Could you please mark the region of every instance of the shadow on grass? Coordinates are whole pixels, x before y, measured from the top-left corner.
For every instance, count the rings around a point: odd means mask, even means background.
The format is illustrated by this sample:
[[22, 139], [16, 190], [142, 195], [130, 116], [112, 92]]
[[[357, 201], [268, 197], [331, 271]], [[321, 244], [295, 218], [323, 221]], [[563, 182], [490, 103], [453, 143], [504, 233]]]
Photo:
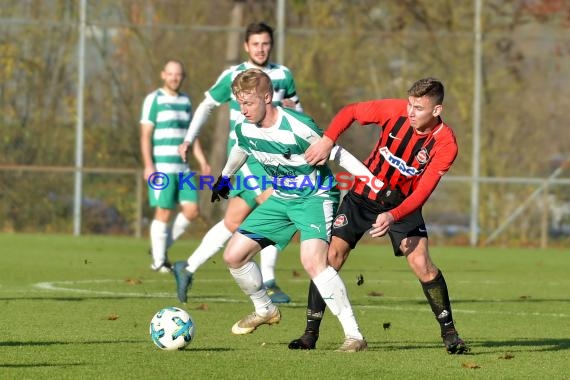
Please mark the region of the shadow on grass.
[[107, 344], [115, 344], [132, 343], [136, 343], [138, 344], [142, 342], [141, 340], [117, 340], [115, 341], [87, 341], [83, 342], [57, 341], [44, 341], [40, 342], [26, 341], [27, 342], [20, 341], [0, 342], [0, 347], [8, 347], [31, 346], [41, 346], [64, 345], [84, 345]]
[[546, 338], [544, 339], [519, 339], [500, 341], [488, 341], [474, 342], [479, 346], [484, 347], [509, 349], [509, 351], [540, 351], [542, 352], [567, 350], [570, 349], [570, 338], [563, 338], [559, 339], [551, 338]]
[[85, 300], [85, 298], [83, 297], [7, 297], [5, 298], [0, 298], [0, 301], [67, 301], [65, 302], [70, 301], [76, 302]]
[[547, 298], [549, 299], [541, 298], [532, 298], [532, 296], [521, 296], [517, 298], [487, 299], [456, 299], [452, 300], [452, 304], [471, 303], [534, 303], [557, 302], [570, 302], [570, 298]]
[[[172, 295], [166, 294], [141, 293], [136, 295], [94, 295], [92, 296], [86, 295], [71, 297], [49, 297], [0, 297], [0, 301], [10, 301], [14, 302], [29, 301], [52, 301], [75, 302], [95, 300], [129, 300], [138, 299], [159, 298], [161, 299], [170, 298], [174, 301], [176, 298], [174, 291]], [[221, 295], [201, 295], [197, 296], [190, 296], [194, 302], [210, 302], [233, 303], [245, 303], [250, 302], [248, 298], [243, 297], [240, 295], [235, 296]]]
[[[536, 303], [559, 302], [566, 303], [570, 302], [570, 298], [533, 298], [530, 296], [526, 297], [522, 296], [518, 298], [485, 299], [452, 299], [452, 305], [464, 304], [493, 303]], [[400, 305], [428, 305], [426, 299], [407, 299], [409, 300], [384, 298], [381, 296], [368, 296], [367, 301], [374, 305], [381, 303], [387, 306], [395, 304]], [[353, 306], [361, 304], [353, 302]]]
[[[116, 341], [96, 341], [74, 342], [54, 341], [34, 342], [30, 341], [24, 342], [20, 341], [2, 342], [0, 340], [0, 347], [7, 347], [40, 346], [65, 345], [85, 345], [108, 344], [121, 344], [128, 343], [139, 344], [143, 341], [139, 340], [118, 340]], [[204, 352], [226, 352], [232, 351], [236, 350], [232, 348], [220, 347], [215, 348], [187, 348], [181, 351]], [[19, 366], [17, 365], [6, 365], [0, 364], [0, 367], [7, 366]], [[33, 364], [28, 366], [34, 366]]]
[[31, 364], [0, 364], [0, 368], [25, 368], [46, 367], [61, 367], [66, 368], [64, 367], [78, 366], [82, 366], [85, 364], [73, 363], [62, 364], [44, 363], [35, 363]]
[[188, 347], [181, 351], [184, 352], [227, 352], [236, 351], [236, 349], [234, 348], [219, 347], [215, 348], [196, 348]]
[[[570, 339], [563, 338], [563, 339], [546, 338], [544, 339], [517, 339], [501, 341], [466, 341], [471, 349], [470, 355], [479, 355], [492, 353], [517, 352], [540, 352], [561, 351], [570, 349]], [[404, 350], [429, 349], [439, 348], [443, 349], [443, 345], [432, 343], [416, 342], [400, 343], [373, 341], [369, 341], [369, 350], [391, 350], [395, 351]], [[479, 348], [485, 348], [484, 352], [477, 352]]]

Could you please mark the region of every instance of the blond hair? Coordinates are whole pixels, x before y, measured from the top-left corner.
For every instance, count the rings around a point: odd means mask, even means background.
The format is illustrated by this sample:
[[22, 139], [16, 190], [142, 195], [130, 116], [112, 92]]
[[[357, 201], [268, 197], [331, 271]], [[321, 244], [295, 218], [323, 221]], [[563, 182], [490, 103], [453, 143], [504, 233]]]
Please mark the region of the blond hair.
[[268, 75], [261, 70], [256, 68], [252, 68], [244, 71], [237, 75], [231, 86], [233, 94], [237, 97], [241, 94], [246, 93], [248, 94], [255, 93], [260, 96], [263, 96], [267, 93], [273, 94], [273, 86], [271, 80]]

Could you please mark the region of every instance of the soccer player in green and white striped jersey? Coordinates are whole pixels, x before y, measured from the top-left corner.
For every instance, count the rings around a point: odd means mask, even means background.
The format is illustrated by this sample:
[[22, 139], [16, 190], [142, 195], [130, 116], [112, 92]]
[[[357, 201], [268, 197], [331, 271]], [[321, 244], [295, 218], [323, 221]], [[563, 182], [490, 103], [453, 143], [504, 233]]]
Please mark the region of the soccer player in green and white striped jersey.
[[[242, 118], [238, 104], [231, 90], [231, 83], [238, 74], [250, 68], [258, 68], [264, 71], [271, 79], [274, 88], [273, 103], [302, 111], [302, 108], [297, 95], [295, 82], [291, 71], [285, 66], [269, 62], [271, 52], [273, 45], [273, 29], [268, 25], [262, 22], [249, 24], [245, 32], [244, 48], [249, 57], [247, 61], [229, 68], [220, 75], [215, 83], [205, 94], [205, 98], [197, 108], [185, 139], [185, 143], [180, 147], [180, 153], [183, 158], [212, 111], [223, 103], [229, 103], [230, 117], [228, 148], [228, 154], [236, 141], [234, 128], [237, 120]], [[174, 267], [177, 283], [178, 298], [182, 303], [187, 301], [187, 291], [191, 286], [194, 272], [205, 262], [222, 248], [239, 225], [256, 206], [269, 196], [271, 188], [263, 192], [260, 187], [251, 189], [243, 188], [233, 191], [223, 220], [212, 227], [205, 235], [200, 245], [189, 257], [186, 262], [176, 263]], [[275, 303], [287, 303], [291, 299], [276, 285], [275, 274], [275, 267], [278, 256], [277, 247], [269, 246], [262, 251], [260, 260], [264, 282]], [[251, 175], [257, 177], [266, 175], [262, 167], [252, 158], [242, 168], [240, 173], [244, 176]]]
[[[178, 154], [178, 147], [184, 138], [192, 116], [192, 108], [190, 100], [186, 94], [179, 91], [185, 76], [183, 64], [176, 60], [167, 60], [161, 73], [162, 87], [147, 95], [144, 100], [141, 115], [141, 135], [140, 140], [142, 157], [144, 164], [144, 178], [148, 183], [149, 204], [156, 209], [150, 228], [150, 235], [152, 260], [151, 269], [164, 273], [170, 272], [170, 267], [166, 252], [168, 247], [183, 233], [193, 219], [199, 215], [197, 190], [186, 188], [178, 191], [178, 174], [191, 170]], [[203, 174], [209, 174], [210, 169], [199, 143], [197, 140], [194, 146], [193, 153], [200, 165]], [[169, 226], [170, 216], [178, 203], [181, 207], [181, 212], [176, 216], [171, 229]]]
[[[327, 165], [312, 166], [306, 162], [304, 154], [308, 147], [321, 138], [322, 132], [310, 117], [304, 114], [274, 106], [271, 101], [273, 93], [270, 78], [260, 69], [250, 69], [237, 75], [232, 85], [232, 90], [237, 99], [245, 119], [236, 125], [237, 144], [232, 150], [222, 173], [213, 189], [212, 201], [227, 196], [230, 186], [226, 178], [233, 176], [246, 161], [250, 155], [263, 166], [267, 176], [275, 178], [273, 194], [250, 214], [233, 235], [224, 253], [224, 259], [238, 285], [252, 301], [255, 311], [235, 323], [232, 328], [232, 333], [239, 335], [253, 332], [259, 325], [280, 323], [280, 310], [275, 306], [262, 283], [261, 273], [253, 258], [263, 248], [269, 245], [275, 245], [282, 250], [290, 241], [296, 232], [300, 233], [300, 255], [302, 264], [330, 309], [338, 318], [344, 330], [345, 341], [338, 351], [365, 351], [367, 344], [360, 331], [352, 310], [345, 286], [337, 271], [326, 262], [333, 220], [339, 201], [339, 190], [334, 186], [335, 182], [331, 171]], [[375, 176], [358, 160], [345, 151], [341, 154], [340, 164], [353, 174], [361, 177], [363, 171], [369, 179]], [[343, 153], [349, 155], [343, 162]]]

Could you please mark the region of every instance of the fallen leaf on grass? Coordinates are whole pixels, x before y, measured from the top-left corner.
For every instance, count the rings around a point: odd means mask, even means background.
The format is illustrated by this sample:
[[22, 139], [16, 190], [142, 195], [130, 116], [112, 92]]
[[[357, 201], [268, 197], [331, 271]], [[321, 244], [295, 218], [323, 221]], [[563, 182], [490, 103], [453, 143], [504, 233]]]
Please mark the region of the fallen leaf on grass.
[[118, 315], [114, 313], [111, 314], [105, 319], [110, 320], [115, 320], [119, 319], [119, 315]]
[[513, 357], [515, 356], [511, 353], [505, 353], [505, 354], [497, 358], [499, 359], [503, 359], [507, 360], [515, 358]]
[[475, 369], [480, 368], [480, 366], [474, 363], [470, 362], [464, 362], [466, 363], [462, 363], [462, 367], [470, 369]]
[[295, 277], [299, 277], [301, 276], [299, 272], [295, 270], [293, 270], [292, 273], [292, 277], [297, 278]]
[[210, 307], [206, 304], [204, 303], [200, 305], [195, 309], [200, 310], [202, 310], [207, 311], [209, 308]]
[[139, 279], [128, 278], [125, 280], [127, 284], [132, 285], [142, 284], [141, 283], [143, 282]]
[[366, 294], [369, 296], [376, 297], [380, 297], [384, 296], [384, 293], [380, 292], [373, 291]]

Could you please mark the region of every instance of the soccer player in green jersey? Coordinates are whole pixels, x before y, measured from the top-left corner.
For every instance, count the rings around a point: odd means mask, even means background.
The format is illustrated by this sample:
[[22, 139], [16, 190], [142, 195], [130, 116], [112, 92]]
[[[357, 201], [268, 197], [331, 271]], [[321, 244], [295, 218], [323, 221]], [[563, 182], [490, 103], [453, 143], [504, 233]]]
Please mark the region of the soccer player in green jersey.
[[[184, 142], [180, 148], [181, 157], [185, 157], [186, 153], [213, 109], [224, 103], [229, 103], [230, 115], [228, 154], [236, 140], [234, 128], [237, 120], [241, 117], [239, 106], [231, 90], [231, 83], [238, 74], [249, 68], [260, 68], [271, 78], [274, 90], [273, 103], [302, 111], [292, 73], [287, 67], [269, 62], [271, 52], [273, 45], [273, 29], [263, 22], [250, 24], [245, 31], [244, 48], [248, 56], [248, 60], [238, 65], [230, 67], [221, 74], [214, 85], [205, 94], [205, 98], [197, 108]], [[189, 257], [186, 261], [175, 263], [174, 267], [177, 283], [177, 296], [182, 303], [187, 301], [187, 291], [191, 286], [194, 274], [198, 268], [221, 249], [248, 214], [271, 193], [271, 189], [263, 191], [259, 185], [256, 189], [241, 188], [233, 191], [223, 220], [214, 225], [205, 235], [200, 245]], [[278, 256], [277, 248], [269, 245], [261, 253], [261, 268], [265, 285], [268, 289], [274, 303], [286, 303], [290, 301], [290, 297], [277, 286], [275, 278], [275, 267]], [[241, 169], [241, 176], [251, 175], [259, 178], [265, 174], [262, 167], [252, 158]]]
[[[180, 90], [185, 74], [183, 64], [176, 60], [168, 60], [161, 71], [162, 87], [147, 95], [143, 104], [140, 123], [141, 127], [140, 143], [144, 169], [144, 178], [148, 183], [149, 204], [155, 209], [153, 221], [150, 226], [150, 235], [152, 260], [151, 269], [165, 274], [171, 271], [166, 252], [168, 248], [186, 229], [192, 220], [199, 215], [197, 190], [186, 188], [178, 191], [178, 173], [190, 172], [189, 166], [178, 155], [178, 147], [184, 138], [192, 116], [192, 107], [189, 97]], [[201, 172], [206, 175], [210, 173], [210, 169], [199, 142], [197, 140], [193, 147], [193, 153], [200, 165]], [[169, 221], [178, 203], [182, 209], [169, 228]]]
[[[255, 309], [253, 313], [236, 322], [232, 328], [232, 333], [238, 335], [250, 333], [263, 324], [271, 325], [280, 322], [280, 310], [271, 300], [262, 282], [261, 272], [253, 258], [261, 248], [274, 244], [281, 250], [286, 246], [297, 231], [300, 235], [300, 257], [302, 265], [343, 327], [345, 340], [337, 351], [352, 352], [365, 350], [367, 346], [354, 316], [344, 283], [335, 269], [328, 264], [327, 257], [333, 219], [339, 202], [339, 191], [336, 187], [332, 172], [327, 165], [310, 165], [305, 159], [305, 152], [310, 145], [320, 140], [323, 132], [308, 115], [272, 105], [273, 88], [269, 76], [259, 69], [247, 69], [233, 80], [232, 89], [245, 118], [235, 126], [237, 143], [233, 148], [221, 175], [213, 188], [212, 201], [227, 197], [231, 185], [228, 181], [251, 156], [262, 165], [267, 175], [272, 177], [274, 190], [271, 196], [251, 213], [232, 236], [224, 252], [224, 259], [232, 275], [244, 293], [250, 297]], [[367, 178], [372, 178], [372, 173], [359, 161], [341, 148], [340, 164], [359, 179], [363, 170]]]

